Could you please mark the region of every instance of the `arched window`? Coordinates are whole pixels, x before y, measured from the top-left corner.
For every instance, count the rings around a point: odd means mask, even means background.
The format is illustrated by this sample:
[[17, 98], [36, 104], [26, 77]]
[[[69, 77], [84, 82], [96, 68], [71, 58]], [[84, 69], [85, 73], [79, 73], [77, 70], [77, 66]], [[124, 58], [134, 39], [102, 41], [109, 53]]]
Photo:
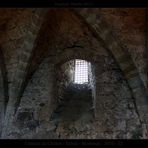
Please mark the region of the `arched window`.
[[81, 59], [73, 59], [64, 63], [63, 63], [57, 67], [55, 77], [56, 75], [56, 96], [55, 96], [58, 103], [57, 108], [62, 105], [64, 106], [60, 108], [61, 112], [61, 116], [60, 117], [66, 121], [66, 120], [70, 120], [72, 117], [76, 119], [91, 113], [88, 110], [94, 107], [95, 79], [94, 72], [92, 71], [93, 65], [88, 61]]

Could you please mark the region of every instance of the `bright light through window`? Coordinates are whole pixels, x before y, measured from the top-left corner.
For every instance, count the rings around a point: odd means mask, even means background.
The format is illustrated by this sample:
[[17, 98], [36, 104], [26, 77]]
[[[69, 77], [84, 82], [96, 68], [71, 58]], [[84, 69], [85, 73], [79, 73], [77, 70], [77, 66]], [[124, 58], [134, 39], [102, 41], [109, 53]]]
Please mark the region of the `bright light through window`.
[[80, 84], [87, 83], [88, 81], [88, 62], [84, 60], [75, 60], [75, 77], [74, 82]]

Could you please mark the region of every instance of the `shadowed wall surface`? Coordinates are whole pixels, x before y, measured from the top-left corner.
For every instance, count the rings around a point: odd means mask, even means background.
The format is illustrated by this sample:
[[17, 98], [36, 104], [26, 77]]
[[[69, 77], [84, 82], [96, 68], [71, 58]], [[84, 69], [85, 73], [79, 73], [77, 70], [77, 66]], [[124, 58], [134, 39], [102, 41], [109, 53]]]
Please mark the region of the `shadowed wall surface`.
[[[144, 139], [148, 138], [147, 127], [148, 129], [148, 101], [147, 86], [148, 82], [147, 75], [147, 16], [146, 9], [132, 8], [128, 9], [116, 8], [81, 8], [70, 9], [66, 8], [61, 9], [51, 8], [46, 9], [40, 8], [21, 8], [2, 9], [1, 7], [0, 12], [0, 104], [0, 136], [5, 139], [9, 138], [17, 139], [21, 138], [38, 139], [44, 138], [49, 139], [67, 138], [74, 139], [96, 139], [100, 138], [107, 139], [114, 139], [118, 138], [129, 139], [133, 138], [140, 139]], [[69, 68], [65, 66], [65, 70], [61, 70], [60, 67], [69, 61], [75, 59], [80, 59], [88, 61], [92, 64], [92, 68], [91, 93], [93, 93], [94, 100], [82, 90], [82, 94], [77, 96], [80, 92], [72, 85], [69, 89], [73, 90], [74, 95], [67, 94], [66, 98], [72, 99], [71, 103], [65, 102], [66, 107], [57, 115], [54, 114], [58, 106], [58, 87], [60, 83], [57, 77], [60, 78], [65, 72]], [[83, 126], [84, 119], [68, 123], [58, 119], [63, 118], [65, 110], [73, 115], [71, 108], [77, 105], [77, 101], [82, 107], [82, 112], [90, 110], [92, 106], [87, 104], [89, 97], [93, 105], [93, 115], [90, 119], [91, 114], [84, 114], [90, 121]], [[61, 78], [66, 85], [66, 80]], [[91, 90], [86, 89], [88, 93]]]

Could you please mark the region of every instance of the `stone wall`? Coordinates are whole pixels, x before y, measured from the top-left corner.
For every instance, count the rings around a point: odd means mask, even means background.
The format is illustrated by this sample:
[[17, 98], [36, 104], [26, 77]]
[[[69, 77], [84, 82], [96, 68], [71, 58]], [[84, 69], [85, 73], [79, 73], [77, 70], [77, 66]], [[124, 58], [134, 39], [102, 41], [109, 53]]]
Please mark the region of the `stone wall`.
[[[104, 137], [107, 138], [126, 138], [124, 139], [133, 138], [138, 138], [142, 137], [142, 125], [140, 122], [140, 120], [136, 111], [131, 93], [127, 83], [122, 74], [120, 69], [119, 68], [115, 63], [115, 61], [109, 56], [103, 57], [105, 58], [100, 57], [100, 61], [101, 59], [103, 61], [99, 63], [95, 66], [96, 82], [96, 105], [95, 103], [96, 111], [96, 122], [98, 129], [96, 130], [98, 134], [98, 138]], [[102, 65], [101, 67], [102, 63], [104, 63], [103, 66]]]
[[[11, 127], [6, 127], [6, 131], [4, 131], [8, 134], [4, 137], [11, 138], [34, 138], [43, 137], [44, 139], [44, 135], [48, 130], [49, 134], [51, 129], [52, 128], [49, 121], [55, 104], [54, 103], [54, 76], [53, 78], [54, 69], [53, 65], [49, 63], [49, 59], [45, 59], [36, 72], [33, 77], [30, 81], [28, 86], [25, 91], [21, 101], [20, 107], [19, 107], [15, 117], [14, 117], [12, 122], [11, 123]], [[51, 135], [46, 134], [49, 136]]]
[[117, 37], [120, 38], [121, 41], [130, 54], [135, 64], [138, 69], [142, 79], [146, 87], [147, 79], [148, 81], [147, 76], [145, 68], [146, 68], [146, 58], [145, 39], [145, 15], [145, 9], [124, 8], [122, 9], [107, 9], [103, 8], [100, 10], [100, 14], [101, 12], [103, 18], [105, 18], [106, 22], [109, 23], [112, 28], [116, 34]]
[[93, 108], [95, 111], [95, 107], [96, 95], [96, 75], [94, 69], [95, 65], [90, 63], [89, 61], [88, 66], [88, 71], [89, 81], [89, 85], [92, 91], [92, 96], [93, 104]]
[[4, 117], [4, 96], [3, 91], [4, 93], [3, 85], [3, 81], [1, 71], [0, 72], [0, 138], [1, 136], [2, 129]]
[[75, 63], [74, 62], [76, 61], [72, 60], [67, 62], [62, 65], [61, 64], [62, 73], [64, 73], [65, 77], [68, 77], [64, 79], [63, 78], [63, 82], [65, 82], [66, 86], [67, 86], [74, 81], [74, 74], [75, 64], [74, 66]]
[[[144, 10], [142, 9], [93, 9], [88, 9], [89, 13], [83, 14], [83, 8], [81, 15], [85, 17], [79, 17], [70, 9], [37, 9], [31, 8], [29, 9], [0, 9], [0, 42], [4, 55], [6, 66], [8, 81], [4, 82], [8, 84], [9, 100], [5, 115], [4, 126], [2, 130], [2, 138], [51, 138], [72, 138], [79, 139], [84, 138], [88, 139], [107, 138], [111, 139], [120, 138], [126, 139], [131, 138], [147, 138], [144, 132], [143, 127], [137, 106], [141, 107], [141, 112], [147, 115], [145, 108], [140, 106], [135, 100], [137, 99], [142, 100], [144, 94], [142, 89], [138, 89], [138, 93], [140, 92], [139, 99], [137, 94], [135, 95], [129, 84], [128, 78], [125, 72], [130, 72], [130, 68], [137, 69], [146, 87], [147, 80], [144, 68], [146, 64], [144, 57], [145, 52], [144, 35]], [[79, 122], [75, 125], [69, 124], [68, 129], [59, 128], [53, 118], [53, 113], [57, 106], [57, 93], [59, 82], [56, 78], [67, 69], [66, 74], [72, 67], [68, 64], [62, 69], [58, 71], [56, 66], [64, 63], [73, 59], [82, 59], [88, 61], [92, 64], [92, 81], [94, 102], [95, 117], [86, 124]], [[117, 42], [114, 37], [114, 43], [112, 36], [105, 36], [110, 31], [103, 32], [107, 28], [100, 30], [92, 30], [96, 21], [99, 24], [100, 17], [110, 25], [111, 29], [121, 40]], [[124, 53], [120, 45], [126, 46], [132, 60], [127, 59], [127, 63], [122, 63], [124, 59], [119, 59], [118, 56]], [[3, 110], [4, 87], [2, 74], [0, 71], [0, 108]], [[96, 35], [99, 31], [104, 33], [100, 38]], [[109, 42], [106, 47], [102, 39]], [[132, 64], [127, 69], [123, 69], [129, 64]], [[0, 119], [4, 113], [1, 110]], [[69, 134], [63, 136], [59, 133]], [[59, 80], [65, 81], [65, 77]], [[86, 17], [91, 15], [96, 17]], [[18, 101], [17, 107], [14, 105]], [[107, 49], [111, 46], [111, 50]], [[130, 63], [133, 59], [134, 63]], [[70, 79], [68, 78], [68, 85]]]
[[59, 101], [62, 99], [64, 91], [72, 82], [73, 84], [74, 78], [74, 60], [70, 60], [72, 61], [69, 61], [65, 63], [64, 63], [61, 65], [55, 65], [55, 71], [56, 83], [56, 87], [55, 89], [57, 90], [55, 90], [57, 93], [55, 98], [57, 98], [57, 101], [61, 102]]

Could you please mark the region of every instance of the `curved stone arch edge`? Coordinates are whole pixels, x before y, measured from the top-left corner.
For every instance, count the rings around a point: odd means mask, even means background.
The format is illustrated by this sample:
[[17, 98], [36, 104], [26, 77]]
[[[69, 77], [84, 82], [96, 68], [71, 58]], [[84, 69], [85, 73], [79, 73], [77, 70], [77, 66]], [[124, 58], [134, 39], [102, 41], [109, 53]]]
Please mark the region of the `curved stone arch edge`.
[[[141, 93], [142, 97], [143, 99], [144, 97], [144, 101], [145, 99], [144, 103], [141, 104], [145, 105], [145, 102], [146, 100], [147, 102], [148, 98], [147, 100], [148, 97], [146, 96], [148, 96], [146, 91], [144, 87], [141, 79], [140, 78], [139, 74], [137, 73], [136, 72], [136, 77], [135, 77], [132, 79], [127, 80], [130, 87], [131, 87], [133, 94], [134, 92], [134, 97], [137, 98], [137, 94], [135, 94], [135, 91], [132, 86], [133, 86], [134, 83], [137, 83], [137, 87], [139, 87], [139, 82], [140, 84], [140, 92], [142, 89], [142, 95]], [[119, 60], [116, 60], [119, 65], [120, 66], [122, 65], [117, 61]], [[120, 67], [123, 72], [124, 73], [125, 73], [121, 67]], [[111, 52], [113, 51], [109, 49]], [[114, 55], [115, 59], [116, 59], [116, 58]], [[100, 38], [102, 39], [101, 36]], [[135, 65], [134, 68], [135, 70]], [[84, 20], [85, 22], [85, 19]]]

